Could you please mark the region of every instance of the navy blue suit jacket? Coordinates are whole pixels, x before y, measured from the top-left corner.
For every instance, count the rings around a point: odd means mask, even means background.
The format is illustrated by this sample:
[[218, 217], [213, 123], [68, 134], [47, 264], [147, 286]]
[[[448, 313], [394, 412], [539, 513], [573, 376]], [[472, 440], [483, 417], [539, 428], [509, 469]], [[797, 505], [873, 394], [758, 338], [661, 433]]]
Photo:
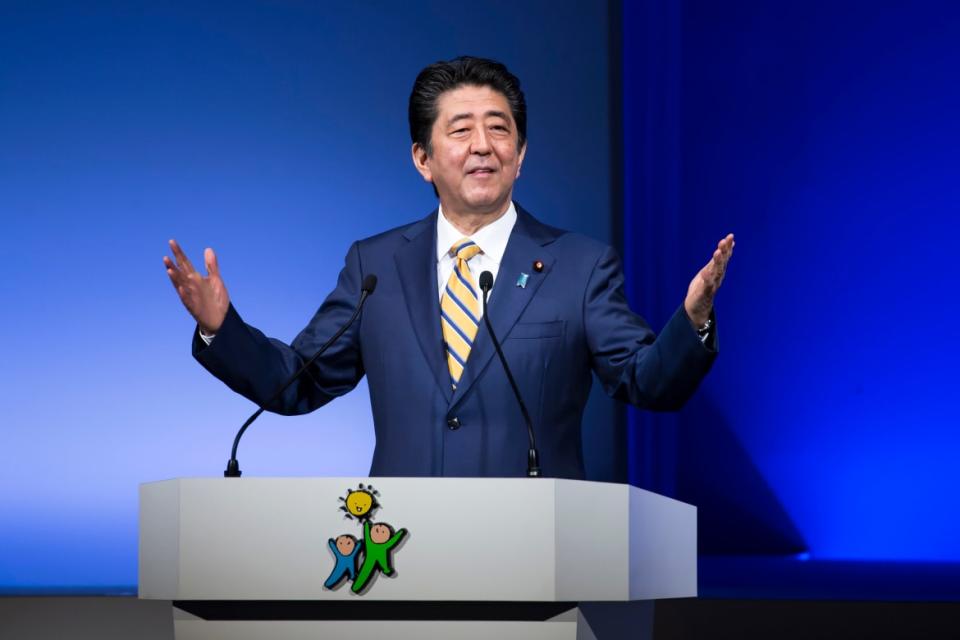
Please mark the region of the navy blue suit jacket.
[[[456, 391], [451, 388], [442, 342], [436, 264], [436, 211], [419, 221], [352, 244], [335, 288], [290, 347], [245, 324], [232, 306], [210, 347], [194, 337], [194, 356], [210, 371], [237, 392], [260, 404], [268, 400], [276, 388], [348, 320], [358, 301], [364, 275], [374, 273], [380, 280], [356, 324], [268, 410], [284, 414], [306, 413], [351, 390], [366, 374], [377, 438], [370, 475], [389, 476], [517, 476], [526, 474], [527, 435], [524, 421], [483, 322]], [[644, 321], [627, 307], [620, 262], [612, 248], [581, 235], [546, 226], [518, 207], [518, 218], [507, 245], [489, 301], [489, 317], [533, 419], [544, 476], [583, 478], [581, 422], [594, 371], [610, 396], [650, 410], [677, 410], [691, 395], [717, 355], [702, 344], [681, 307], [657, 338]], [[530, 274], [525, 288], [514, 284], [521, 273]], [[540, 273], [532, 268], [538, 259], [545, 265]], [[454, 417], [460, 424], [455, 430], [447, 426]]]

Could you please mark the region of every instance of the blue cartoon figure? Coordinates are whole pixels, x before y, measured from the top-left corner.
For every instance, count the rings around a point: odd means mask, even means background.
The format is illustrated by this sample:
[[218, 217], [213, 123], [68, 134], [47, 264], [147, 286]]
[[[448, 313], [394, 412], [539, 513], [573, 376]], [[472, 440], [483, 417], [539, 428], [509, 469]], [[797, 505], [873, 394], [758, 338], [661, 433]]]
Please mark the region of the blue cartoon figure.
[[344, 534], [337, 537], [336, 540], [330, 538], [328, 543], [336, 560], [334, 568], [323, 586], [328, 589], [333, 589], [346, 577], [355, 581], [357, 569], [357, 559], [361, 546], [353, 535]]

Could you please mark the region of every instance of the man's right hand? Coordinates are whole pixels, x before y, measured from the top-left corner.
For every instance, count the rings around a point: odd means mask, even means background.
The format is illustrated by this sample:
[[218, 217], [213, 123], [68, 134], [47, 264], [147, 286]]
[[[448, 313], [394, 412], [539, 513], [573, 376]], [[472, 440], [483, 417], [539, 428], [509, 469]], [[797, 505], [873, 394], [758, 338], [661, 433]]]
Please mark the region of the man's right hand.
[[168, 241], [176, 261], [175, 262], [165, 255], [163, 259], [169, 277], [183, 304], [194, 318], [203, 332], [207, 334], [214, 334], [218, 332], [226, 315], [230, 302], [226, 288], [221, 278], [215, 254], [211, 247], [204, 250], [204, 260], [208, 276], [202, 276], [193, 266], [176, 241], [172, 239]]

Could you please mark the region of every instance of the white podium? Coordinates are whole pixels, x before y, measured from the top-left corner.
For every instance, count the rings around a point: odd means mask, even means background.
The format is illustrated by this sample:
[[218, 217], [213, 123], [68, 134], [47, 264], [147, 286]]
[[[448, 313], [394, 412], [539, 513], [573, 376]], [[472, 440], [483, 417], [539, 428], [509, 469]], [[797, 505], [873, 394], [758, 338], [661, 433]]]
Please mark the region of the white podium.
[[[177, 640], [205, 638], [371, 638], [395, 640], [410, 638], [567, 638], [648, 637], [652, 631], [652, 599], [696, 596], [696, 509], [689, 505], [626, 485], [551, 479], [397, 478], [207, 478], [173, 480], [142, 484], [140, 490], [139, 598], [171, 600]], [[354, 593], [349, 575], [332, 588], [323, 586], [336, 565], [335, 539], [344, 534], [364, 542], [365, 520], [371, 525], [354, 567], [361, 569], [368, 548], [373, 563], [377, 523], [390, 534], [407, 531], [389, 552], [390, 576], [376, 567], [362, 592]], [[376, 506], [364, 514], [349, 513], [340, 507], [363, 510], [364, 495], [372, 496]]]

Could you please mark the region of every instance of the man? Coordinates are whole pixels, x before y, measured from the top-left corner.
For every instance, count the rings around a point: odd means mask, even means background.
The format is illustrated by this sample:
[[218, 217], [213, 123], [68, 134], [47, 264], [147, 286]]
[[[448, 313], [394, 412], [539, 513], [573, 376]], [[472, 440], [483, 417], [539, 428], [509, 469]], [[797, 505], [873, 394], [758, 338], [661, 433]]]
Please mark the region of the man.
[[716, 358], [713, 301], [734, 246], [732, 234], [720, 241], [709, 263], [692, 279], [685, 300], [658, 338], [626, 304], [621, 266], [613, 250], [591, 239], [544, 225], [513, 202], [512, 193], [526, 153], [526, 108], [519, 82], [501, 63], [466, 57], [428, 66], [418, 75], [409, 102], [413, 165], [439, 196], [439, 208], [423, 220], [353, 243], [336, 287], [290, 347], [244, 323], [230, 301], [211, 248], [204, 252], [208, 276], [199, 275], [175, 241], [170, 242], [176, 261], [163, 257], [169, 277], [199, 327], [194, 336], [194, 357], [233, 389], [259, 404], [267, 402], [277, 387], [347, 321], [359, 299], [361, 282], [367, 274], [377, 274], [380, 283], [356, 324], [268, 409], [283, 414], [306, 413], [345, 393], [367, 374], [376, 435], [371, 475], [516, 476], [526, 472], [527, 437], [525, 424], [481, 317], [478, 281], [483, 270], [495, 276], [487, 312], [534, 422], [544, 476], [583, 478], [580, 424], [594, 371], [611, 396], [653, 410], [678, 409], [693, 392]]

